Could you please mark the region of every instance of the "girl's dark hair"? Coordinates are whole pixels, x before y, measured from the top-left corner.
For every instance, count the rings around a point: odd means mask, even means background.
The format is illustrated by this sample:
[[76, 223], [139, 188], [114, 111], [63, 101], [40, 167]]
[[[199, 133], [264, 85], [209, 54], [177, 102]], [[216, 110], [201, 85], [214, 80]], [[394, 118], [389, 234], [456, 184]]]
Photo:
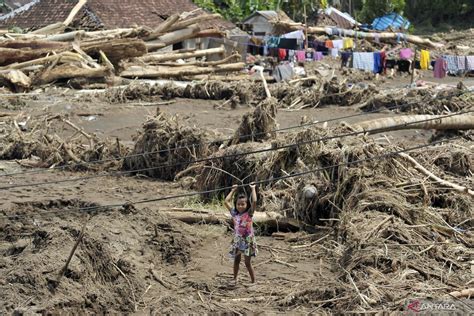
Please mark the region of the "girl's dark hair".
[[249, 211], [249, 210], [251, 206], [250, 201], [247, 195], [240, 193], [240, 195], [239, 193], [234, 201], [234, 208], [237, 212], [237, 201], [240, 199], [245, 199], [246, 201], [246, 208], [245, 212]]

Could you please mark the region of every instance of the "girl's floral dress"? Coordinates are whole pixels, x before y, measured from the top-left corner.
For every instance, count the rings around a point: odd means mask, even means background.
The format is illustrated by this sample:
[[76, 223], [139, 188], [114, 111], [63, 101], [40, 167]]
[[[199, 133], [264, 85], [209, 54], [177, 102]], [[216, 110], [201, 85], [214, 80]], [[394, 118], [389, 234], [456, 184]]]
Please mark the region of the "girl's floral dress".
[[234, 238], [231, 247], [230, 253], [233, 258], [239, 252], [246, 256], [256, 256], [257, 252], [257, 247], [254, 233], [253, 229], [253, 225], [252, 216], [247, 212], [240, 214], [236, 209], [232, 209], [230, 213], [233, 219], [234, 227]]

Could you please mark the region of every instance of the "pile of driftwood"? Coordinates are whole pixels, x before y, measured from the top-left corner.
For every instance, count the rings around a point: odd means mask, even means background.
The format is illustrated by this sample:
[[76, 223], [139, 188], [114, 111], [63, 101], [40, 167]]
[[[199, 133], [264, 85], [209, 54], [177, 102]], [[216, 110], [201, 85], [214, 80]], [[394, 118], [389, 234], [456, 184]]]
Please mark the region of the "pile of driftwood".
[[[85, 1], [80, 1], [66, 20], [25, 34], [7, 33], [0, 37], [0, 85], [7, 86], [13, 91], [24, 91], [31, 88], [55, 82], [67, 82], [74, 87], [105, 87], [124, 80], [121, 78], [169, 78], [238, 71], [243, 69], [244, 63], [238, 62], [241, 58], [237, 53], [226, 57], [224, 47], [199, 50], [170, 51], [168, 47], [185, 40], [203, 37], [224, 37], [224, 33], [214, 29], [202, 29], [200, 25], [205, 21], [219, 18], [219, 14], [204, 14], [189, 18], [195, 12], [172, 15], [155, 29], [143, 27], [94, 31], [88, 32], [80, 30], [63, 33]], [[183, 60], [201, 58], [211, 55], [221, 56], [220, 60], [209, 62], [195, 60], [187, 63]]]
[[[119, 166], [120, 157], [129, 152], [118, 140], [114, 141], [109, 139], [101, 140], [96, 135], [88, 133], [65, 117], [60, 115], [48, 115], [32, 119], [28, 116], [18, 116], [7, 120], [0, 131], [0, 160], [15, 160], [21, 165], [27, 167], [44, 167], [65, 166], [69, 169], [76, 170], [99, 170], [103, 168], [114, 168]], [[100, 164], [86, 164], [97, 160], [107, 160]]]

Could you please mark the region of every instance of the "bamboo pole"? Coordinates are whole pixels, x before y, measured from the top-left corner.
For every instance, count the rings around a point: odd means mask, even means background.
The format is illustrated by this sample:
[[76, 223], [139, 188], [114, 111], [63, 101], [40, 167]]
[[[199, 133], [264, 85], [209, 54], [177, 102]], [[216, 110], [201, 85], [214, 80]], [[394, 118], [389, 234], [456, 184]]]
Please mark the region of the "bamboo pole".
[[[368, 40], [373, 41], [377, 38], [381, 40], [390, 41], [396, 40], [401, 37], [408, 42], [418, 45], [433, 48], [440, 48], [444, 46], [444, 44], [432, 42], [431, 40], [419, 37], [419, 36], [400, 33], [384, 32], [379, 33], [371, 32], [362, 32], [349, 29], [345, 29], [334, 27], [329, 26], [325, 27], [307, 27], [307, 32], [309, 34], [320, 34], [333, 35], [333, 31], [336, 31], [337, 34], [341, 34], [346, 37], [359, 38], [363, 38]], [[291, 23], [279, 21], [274, 23], [281, 26], [282, 26], [292, 31], [300, 30], [304, 30], [306, 27], [304, 24], [298, 23]]]

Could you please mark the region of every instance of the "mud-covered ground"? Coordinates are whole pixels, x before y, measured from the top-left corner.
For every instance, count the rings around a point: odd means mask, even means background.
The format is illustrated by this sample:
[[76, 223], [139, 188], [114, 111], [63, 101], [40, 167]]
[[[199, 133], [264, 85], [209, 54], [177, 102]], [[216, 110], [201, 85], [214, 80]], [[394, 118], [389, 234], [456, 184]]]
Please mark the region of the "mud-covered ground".
[[[199, 208], [193, 198], [183, 198], [129, 206], [95, 209], [88, 212], [87, 207], [102, 205], [124, 205], [131, 202], [189, 192], [181, 183], [163, 181], [141, 177], [124, 176], [118, 177], [105, 177], [36, 186], [28, 186], [2, 190], [0, 204], [0, 310], [1, 314], [24, 313], [130, 313], [173, 314], [219, 312], [235, 314], [256, 313], [322, 313], [330, 311], [339, 301], [348, 299], [346, 290], [353, 292], [349, 299], [360, 300], [358, 289], [348, 282], [345, 289], [335, 285], [334, 259], [328, 256], [332, 244], [325, 239], [335, 235], [334, 226], [321, 226], [312, 236], [302, 232], [288, 234], [278, 238], [270, 231], [258, 228], [259, 253], [254, 262], [258, 282], [251, 285], [243, 263], [241, 267], [241, 282], [235, 287], [232, 283], [232, 262], [227, 255], [232, 234], [226, 225], [189, 225], [166, 217], [162, 211], [173, 207], [191, 205]], [[100, 95], [49, 87], [46, 92], [35, 92], [29, 95], [2, 95], [0, 127], [11, 117], [40, 116], [46, 113], [66, 115], [72, 123], [101, 138], [118, 138], [123, 145], [132, 147], [134, 135], [148, 116], [154, 115], [157, 110], [178, 115], [189, 124], [209, 128], [229, 137], [250, 107], [241, 105], [232, 110], [228, 105], [216, 110], [224, 101], [176, 99], [165, 105], [137, 100], [125, 103], [108, 103]], [[88, 176], [92, 173], [53, 170], [34, 174], [6, 176], [2, 174], [27, 170], [15, 161], [0, 161], [0, 187], [21, 184], [73, 179]], [[362, 113], [357, 106], [341, 107], [335, 105], [322, 108], [308, 108], [297, 111], [278, 110], [277, 119], [280, 127], [296, 126], [303, 120], [318, 121]], [[432, 131], [394, 131], [387, 134], [388, 139], [416, 144], [427, 141]], [[375, 304], [363, 310], [337, 310], [341, 312], [378, 312], [386, 309], [403, 311], [408, 298], [382, 306]], [[343, 120], [350, 123], [394, 115], [387, 111], [356, 116]], [[380, 84], [380, 89], [395, 88], [408, 83], [409, 79], [404, 77]], [[81, 240], [63, 276], [58, 277], [80, 235]], [[466, 86], [474, 85], [473, 79], [464, 79]], [[457, 79], [451, 79], [446, 83], [456, 85]], [[462, 312], [469, 312], [469, 305]]]

